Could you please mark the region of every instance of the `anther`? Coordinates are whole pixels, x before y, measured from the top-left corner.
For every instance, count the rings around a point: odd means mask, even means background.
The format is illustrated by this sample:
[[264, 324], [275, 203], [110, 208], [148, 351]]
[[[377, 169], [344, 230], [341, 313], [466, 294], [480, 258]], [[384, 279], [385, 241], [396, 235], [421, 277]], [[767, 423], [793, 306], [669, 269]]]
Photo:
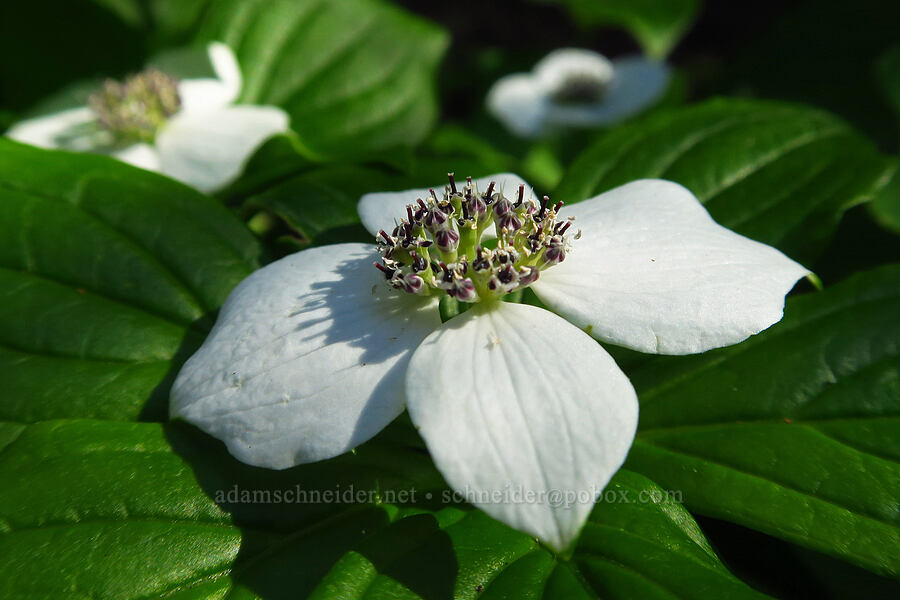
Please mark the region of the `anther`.
[[395, 271], [394, 269], [391, 269], [381, 264], [382, 263], [375, 262], [373, 265], [385, 274], [386, 279], [390, 279]]
[[451, 189], [453, 194], [457, 194], [458, 193], [454, 177], [454, 173], [448, 173], [447, 175], [449, 180]]
[[541, 209], [539, 213], [539, 218], [541, 218], [542, 219], [547, 209], [548, 204], [550, 199], [549, 196], [544, 195], [540, 203]]

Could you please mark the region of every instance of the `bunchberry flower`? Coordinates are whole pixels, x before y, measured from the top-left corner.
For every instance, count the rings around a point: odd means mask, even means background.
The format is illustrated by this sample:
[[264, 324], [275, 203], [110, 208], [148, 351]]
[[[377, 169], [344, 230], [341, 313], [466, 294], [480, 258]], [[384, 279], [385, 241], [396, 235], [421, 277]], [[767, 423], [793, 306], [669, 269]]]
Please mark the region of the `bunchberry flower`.
[[228, 46], [215, 42], [206, 49], [216, 77], [178, 80], [166, 73], [151, 67], [120, 82], [108, 79], [89, 99], [87, 105], [19, 122], [5, 134], [16, 140], [42, 147], [108, 154], [139, 167], [160, 172], [206, 192], [218, 189], [239, 175], [246, 160], [265, 139], [288, 129], [288, 115], [276, 107], [233, 104], [241, 92], [242, 78], [237, 61]]
[[[637, 181], [569, 207], [535, 196], [520, 177], [504, 174], [458, 184], [452, 177], [441, 193], [425, 190], [364, 195], [358, 206], [362, 221], [375, 237], [375, 244], [343, 244], [307, 249], [268, 265], [247, 278], [230, 294], [208, 339], [177, 376], [171, 395], [171, 412], [224, 441], [232, 454], [248, 464], [280, 469], [337, 456], [369, 439], [407, 408], [447, 483], [490, 515], [563, 551], [575, 539], [595, 499], [626, 457], [636, 431], [639, 404], [629, 380], [595, 338], [650, 353], [687, 354], [736, 343], [780, 320], [786, 294], [808, 271], [773, 248], [742, 237], [716, 224], [689, 190], [662, 179]], [[442, 324], [437, 303], [446, 294], [471, 307]], [[529, 286], [549, 309], [503, 301], [506, 294]], [[559, 504], [559, 493], [581, 501]], [[454, 245], [436, 240], [451, 231]], [[505, 490], [519, 490], [518, 499], [503, 496]]]
[[611, 61], [594, 51], [578, 49], [560, 49], [552, 52], [539, 62], [530, 73], [521, 73], [504, 76], [493, 85], [487, 96], [487, 107], [511, 132], [523, 137], [537, 137], [565, 127], [594, 127], [618, 121], [641, 111], [660, 97], [668, 85], [669, 71], [665, 64], [637, 56], [631, 56]]

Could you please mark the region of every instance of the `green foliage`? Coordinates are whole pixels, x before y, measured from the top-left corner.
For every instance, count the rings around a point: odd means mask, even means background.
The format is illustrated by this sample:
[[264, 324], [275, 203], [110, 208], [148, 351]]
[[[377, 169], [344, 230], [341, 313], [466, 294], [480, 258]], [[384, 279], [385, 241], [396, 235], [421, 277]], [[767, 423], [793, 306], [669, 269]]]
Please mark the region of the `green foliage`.
[[235, 50], [244, 74], [243, 101], [255, 104], [274, 104], [282, 107], [291, 115], [291, 125], [305, 147], [316, 157], [360, 155], [396, 146], [408, 146], [422, 140], [435, 121], [437, 111], [433, 75], [448, 43], [447, 34], [436, 26], [376, 0], [348, 0], [337, 2], [326, 0], [283, 0], [265, 1], [223, 0], [214, 2], [205, 13], [198, 38], [223, 41]]
[[[754, 100], [721, 99], [655, 111], [598, 135], [589, 131], [531, 144], [492, 130], [479, 110], [489, 78], [454, 66], [442, 84], [448, 115], [467, 126], [439, 125], [436, 72], [450, 41], [446, 30], [382, 0], [38, 0], [0, 3], [0, 130], [24, 114], [80, 102], [99, 76], [117, 76], [139, 69], [159, 52], [221, 40], [235, 49], [244, 74], [243, 102], [280, 105], [291, 115], [292, 132], [269, 139], [217, 201], [166, 178], [103, 157], [44, 151], [0, 139], [0, 598], [180, 599], [379, 598], [762, 598], [727, 568], [689, 512], [724, 520], [788, 541], [817, 570], [825, 553], [856, 577], [865, 571], [900, 579], [900, 375], [900, 265], [860, 273], [827, 289], [788, 299], [783, 322], [737, 346], [688, 357], [649, 357], [610, 347], [640, 393], [640, 429], [626, 465], [607, 486], [571, 554], [558, 557], [534, 540], [497, 522], [450, 493], [408, 418], [401, 417], [373, 440], [343, 457], [277, 472], [251, 467], [232, 459], [218, 441], [183, 423], [167, 423], [168, 394], [174, 375], [204, 339], [231, 288], [279, 250], [258, 241], [224, 202], [270, 241], [290, 227], [310, 244], [370, 240], [355, 211], [363, 193], [437, 185], [450, 170], [460, 178], [516, 170], [543, 192], [559, 181], [553, 200], [580, 201], [637, 178], [658, 177], [680, 182], [696, 194], [720, 224], [782, 250], [807, 265], [838, 265], [841, 276], [862, 264], [831, 239], [846, 209], [865, 202], [886, 237], [900, 230], [900, 178], [895, 150], [900, 112], [895, 6], [876, 12], [877, 0], [810, 2], [786, 10], [777, 24], [727, 65], [729, 83], [742, 92], [816, 103], [854, 122], [881, 144], [877, 146], [839, 118], [811, 106]], [[583, 30], [614, 25], [630, 31], [650, 56], [666, 57], [690, 28], [700, 8], [700, 0], [542, 0], [564, 6]], [[512, 72], [539, 47], [504, 46], [493, 39], [458, 53], [495, 59], [489, 73]], [[677, 103], [699, 80], [686, 59], [669, 102]], [[325, 492], [351, 494], [330, 503]]]
[[0, 139], [0, 276], [3, 301], [0, 305], [0, 369], [4, 383], [4, 400], [0, 405], [1, 419], [24, 422], [71, 416], [132, 420], [145, 411], [158, 418], [166, 414], [168, 375], [201, 342], [210, 323], [202, 319], [217, 308], [234, 285], [254, 269], [258, 248], [244, 227], [222, 207], [188, 187], [105, 157], [45, 151]]
[[600, 138], [574, 161], [557, 190], [555, 198], [569, 203], [580, 201], [638, 178], [663, 178], [681, 183], [696, 195], [720, 224], [754, 239], [779, 247], [795, 260], [809, 262], [823, 250], [845, 209], [867, 200], [879, 191], [896, 168], [895, 161], [879, 154], [872, 145], [843, 122], [825, 112], [797, 105], [745, 100], [718, 99], [684, 108], [670, 110], [619, 128]]
[[788, 301], [785, 320], [740, 345], [689, 358], [652, 360], [630, 374], [641, 399], [640, 433], [626, 464], [670, 489], [682, 489], [684, 502], [693, 511], [735, 522], [844, 559], [881, 574], [900, 576], [900, 522], [895, 503], [900, 494], [900, 316], [896, 310], [900, 296], [900, 267], [889, 267], [856, 276], [831, 289]]
[[[281, 472], [254, 469], [229, 458], [221, 447], [181, 426], [79, 420], [0, 425], [0, 478], [9, 483], [0, 501], [0, 592], [5, 597], [59, 597], [72, 591], [73, 582], [83, 597], [116, 600], [151, 597], [194, 598], [340, 598], [541, 597], [542, 592], [565, 598], [593, 597], [630, 598], [637, 589], [645, 598], [761, 598], [727, 572], [687, 512], [644, 476], [622, 471], [608, 488], [609, 502], [599, 503], [572, 559], [560, 560], [526, 536], [491, 520], [478, 510], [449, 506], [437, 511], [376, 501], [377, 495], [441, 496], [440, 483], [425, 455], [389, 430], [354, 454]], [[314, 493], [332, 492], [362, 494], [363, 503], [275, 502], [274, 498], [314, 498]]]

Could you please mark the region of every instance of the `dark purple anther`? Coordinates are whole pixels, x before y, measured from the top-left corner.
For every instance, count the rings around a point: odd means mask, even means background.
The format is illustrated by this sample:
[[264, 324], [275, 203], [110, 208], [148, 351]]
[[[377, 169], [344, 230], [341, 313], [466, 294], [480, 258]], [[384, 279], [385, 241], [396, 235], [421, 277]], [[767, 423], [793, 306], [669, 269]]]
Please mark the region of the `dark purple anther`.
[[525, 187], [524, 184], [520, 184], [518, 191], [517, 201], [515, 204], [516, 208], [517, 207], [521, 205], [524, 199], [524, 191]]
[[514, 232], [518, 230], [522, 227], [522, 222], [515, 213], [512, 212], [504, 216], [498, 218], [496, 222], [498, 227], [502, 230], [505, 229], [509, 232]]
[[540, 271], [537, 267], [531, 266], [521, 267], [519, 274], [519, 286], [523, 287], [533, 284], [539, 277]]
[[444, 229], [436, 232], [435, 231], [434, 238], [435, 243], [439, 250], [446, 252], [454, 252], [458, 247], [459, 239], [459, 235], [455, 230], [449, 229]]
[[425, 282], [420, 276], [413, 274], [409, 274], [401, 279], [401, 286], [407, 293], [416, 294], [422, 292], [425, 287]]
[[544, 260], [551, 265], [561, 263], [565, 258], [565, 253], [564, 244], [557, 242], [552, 242], [547, 248], [544, 253]]
[[448, 294], [460, 301], [467, 302], [471, 302], [475, 300], [477, 296], [474, 284], [471, 279], [467, 278], [456, 282], [448, 291]]
[[494, 186], [495, 188], [495, 182], [491, 181], [489, 184], [487, 189], [483, 197], [486, 199], [490, 199], [492, 197]]
[[505, 284], [509, 284], [517, 278], [517, 274], [515, 270], [512, 265], [507, 265], [501, 269], [497, 273], [497, 277], [501, 283]]
[[487, 213], [487, 205], [484, 200], [484, 199], [476, 195], [469, 198], [464, 206], [471, 217], [480, 221]]
[[390, 279], [395, 271], [395, 270], [385, 266], [380, 263], [376, 262], [375, 261], [374, 266], [380, 270], [385, 274], [385, 279]]
[[432, 228], [436, 228], [445, 224], [448, 218], [446, 213], [436, 206], [431, 206], [428, 210], [425, 216], [424, 222], [427, 227]]
[[493, 210], [495, 217], [500, 218], [514, 212], [513, 204], [504, 198], [503, 198], [494, 203]]
[[453, 194], [457, 194], [458, 193], [454, 177], [454, 173], [449, 173], [447, 174], [450, 184], [451, 190]]

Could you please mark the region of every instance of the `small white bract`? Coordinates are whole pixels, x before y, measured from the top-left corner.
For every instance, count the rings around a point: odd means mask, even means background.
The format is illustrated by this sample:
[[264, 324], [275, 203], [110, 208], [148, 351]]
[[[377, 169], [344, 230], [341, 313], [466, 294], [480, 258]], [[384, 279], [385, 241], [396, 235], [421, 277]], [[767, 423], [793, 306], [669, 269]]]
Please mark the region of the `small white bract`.
[[619, 121], [641, 111], [660, 97], [665, 90], [669, 79], [669, 70], [664, 63], [637, 56], [631, 56], [610, 61], [600, 54], [589, 50], [575, 49], [560, 49], [552, 52], [538, 63], [531, 73], [522, 73], [505, 76], [493, 85], [487, 96], [487, 107], [511, 132], [523, 137], [538, 137], [566, 127], [594, 127]]
[[[560, 552], [572, 544], [592, 508], [592, 502], [622, 464], [637, 430], [638, 402], [629, 380], [595, 338], [651, 353], [687, 354], [736, 343], [780, 320], [786, 294], [808, 271], [775, 249], [717, 226], [697, 199], [682, 186], [663, 180], [640, 180], [568, 207], [536, 201], [529, 186], [516, 175], [501, 174], [445, 188], [440, 196], [427, 190], [370, 194], [360, 199], [359, 214], [379, 245], [345, 244], [312, 248], [274, 262], [245, 279], [230, 295], [209, 338], [178, 375], [171, 394], [171, 416], [184, 419], [224, 441], [232, 454], [248, 464], [280, 469], [337, 456], [368, 440], [407, 408], [447, 483], [493, 517], [534, 536]], [[526, 283], [551, 310], [501, 301], [502, 291], [490, 288], [493, 281], [512, 290]], [[442, 325], [437, 304], [442, 293], [476, 303]], [[565, 229], [571, 218], [582, 234], [568, 253]], [[506, 272], [511, 262], [518, 280]], [[560, 504], [559, 497], [580, 499]]]
[[216, 77], [178, 80], [154, 68], [149, 68], [120, 82], [109, 80], [90, 98], [87, 105], [19, 122], [5, 134], [15, 140], [42, 147], [108, 154], [141, 168], [159, 172], [206, 192], [219, 189], [240, 174], [246, 160], [261, 143], [271, 136], [288, 130], [288, 116], [281, 109], [269, 106], [234, 105], [242, 86], [241, 72], [232, 51], [223, 43], [213, 43], [206, 49]]

